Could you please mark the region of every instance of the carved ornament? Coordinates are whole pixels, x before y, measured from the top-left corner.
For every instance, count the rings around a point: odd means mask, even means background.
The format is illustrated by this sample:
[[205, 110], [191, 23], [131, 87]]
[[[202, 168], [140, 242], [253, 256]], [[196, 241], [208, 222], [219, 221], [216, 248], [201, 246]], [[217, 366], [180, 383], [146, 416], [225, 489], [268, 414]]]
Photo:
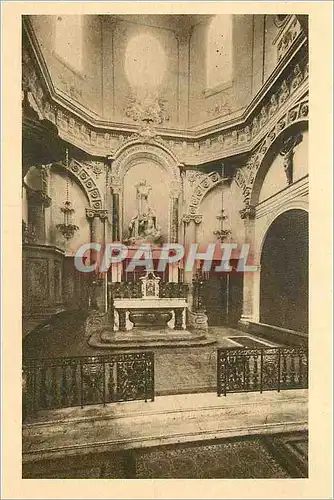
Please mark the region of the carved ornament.
[[263, 159], [271, 145], [282, 131], [292, 124], [300, 120], [305, 120], [308, 115], [308, 101], [306, 100], [298, 103], [292, 107], [279, 119], [275, 125], [266, 136], [260, 145], [252, 155], [247, 163], [245, 167], [238, 169], [235, 175], [234, 179], [236, 183], [242, 191], [244, 200], [245, 207], [249, 207], [254, 183], [258, 171], [262, 163]]
[[198, 209], [205, 195], [215, 186], [221, 181], [221, 177], [220, 173], [216, 172], [211, 172], [202, 179], [196, 184], [190, 199], [188, 210], [189, 215], [197, 215]]

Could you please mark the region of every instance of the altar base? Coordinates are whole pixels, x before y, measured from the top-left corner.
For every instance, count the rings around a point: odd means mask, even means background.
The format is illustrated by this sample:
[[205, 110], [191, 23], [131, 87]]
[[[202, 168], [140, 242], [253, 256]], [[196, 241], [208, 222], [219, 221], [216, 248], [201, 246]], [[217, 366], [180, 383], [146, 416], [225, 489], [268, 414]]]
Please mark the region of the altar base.
[[93, 333], [87, 343], [92, 347], [108, 349], [138, 349], [148, 347], [168, 347], [170, 348], [202, 346], [216, 343], [216, 339], [208, 336], [201, 332], [190, 332], [186, 330], [173, 330], [166, 328], [151, 330], [142, 330], [137, 327], [125, 333], [118, 331], [116, 332], [111, 329], [107, 329], [101, 332]]

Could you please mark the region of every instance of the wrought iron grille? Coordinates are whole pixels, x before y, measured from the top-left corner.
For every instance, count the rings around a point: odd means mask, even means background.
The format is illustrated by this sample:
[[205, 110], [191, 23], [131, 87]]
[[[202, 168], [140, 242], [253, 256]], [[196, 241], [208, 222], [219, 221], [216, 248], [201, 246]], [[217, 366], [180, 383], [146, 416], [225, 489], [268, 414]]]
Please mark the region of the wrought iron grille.
[[141, 282], [116, 282], [111, 284], [111, 290], [113, 298], [121, 299], [142, 298], [141, 287]]
[[23, 366], [23, 412], [25, 416], [41, 409], [52, 409], [79, 406], [83, 407], [87, 405], [104, 404], [114, 402], [138, 400], [154, 400], [154, 352], [139, 352], [90, 357], [76, 357], [26, 360]]
[[[126, 298], [142, 298], [141, 282], [116, 282], [109, 285], [113, 298], [121, 299]], [[187, 296], [188, 288], [187, 284], [180, 282], [176, 283], [172, 282], [160, 282], [159, 287], [159, 296], [162, 298], [184, 298]]]
[[188, 287], [187, 283], [180, 282], [176, 283], [172, 282], [161, 282], [159, 286], [160, 297], [167, 298], [186, 298], [187, 296], [188, 291]]
[[217, 394], [226, 396], [227, 393], [265, 391], [273, 390], [300, 389], [308, 387], [308, 349], [305, 347], [292, 347], [290, 348], [262, 348], [258, 349], [226, 348], [218, 349], [217, 354]]

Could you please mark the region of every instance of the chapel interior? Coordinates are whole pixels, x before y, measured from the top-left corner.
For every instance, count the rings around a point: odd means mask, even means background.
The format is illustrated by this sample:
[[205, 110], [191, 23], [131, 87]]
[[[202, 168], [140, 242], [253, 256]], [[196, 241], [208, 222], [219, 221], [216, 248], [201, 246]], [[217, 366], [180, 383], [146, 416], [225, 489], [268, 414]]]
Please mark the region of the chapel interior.
[[[23, 477], [82, 478], [180, 478], [307, 477], [308, 245], [308, 17], [303, 15], [103, 14], [97, 15], [29, 15], [22, 18], [22, 193]], [[114, 263], [104, 272], [81, 272], [75, 265], [75, 254], [82, 245], [118, 243], [128, 247], [127, 259]], [[208, 244], [215, 244], [212, 269], [206, 271], [204, 258], [199, 257], [190, 271], [181, 260], [158, 266], [163, 244], [179, 244], [185, 247], [195, 243], [203, 253]], [[233, 409], [249, 403], [251, 396], [257, 411], [246, 419], [237, 414], [238, 429], [227, 433], [226, 405], [233, 401]], [[151, 245], [154, 270], [128, 266], [138, 244]], [[228, 261], [230, 271], [213, 271], [222, 261], [221, 244], [235, 244]], [[250, 270], [237, 267], [247, 245]], [[272, 422], [256, 421], [257, 415], [265, 417], [265, 404], [272, 409]], [[190, 424], [194, 410], [198, 413], [197, 431]], [[86, 265], [98, 257], [90, 250]]]

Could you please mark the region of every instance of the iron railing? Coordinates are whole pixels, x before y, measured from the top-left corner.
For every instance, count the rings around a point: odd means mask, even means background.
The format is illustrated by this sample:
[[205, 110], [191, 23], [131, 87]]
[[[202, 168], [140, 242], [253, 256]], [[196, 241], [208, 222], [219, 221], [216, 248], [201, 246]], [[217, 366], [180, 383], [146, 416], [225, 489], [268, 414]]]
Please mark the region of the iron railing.
[[136, 353], [124, 353], [90, 357], [75, 357], [25, 360], [23, 366], [23, 414], [26, 416], [39, 410], [102, 404], [114, 402], [138, 400], [154, 400], [154, 352], [138, 352]]
[[308, 347], [270, 348], [251, 349], [237, 348], [223, 348], [217, 350], [217, 394], [226, 396], [227, 393], [263, 391], [275, 390], [300, 389], [308, 387]]

